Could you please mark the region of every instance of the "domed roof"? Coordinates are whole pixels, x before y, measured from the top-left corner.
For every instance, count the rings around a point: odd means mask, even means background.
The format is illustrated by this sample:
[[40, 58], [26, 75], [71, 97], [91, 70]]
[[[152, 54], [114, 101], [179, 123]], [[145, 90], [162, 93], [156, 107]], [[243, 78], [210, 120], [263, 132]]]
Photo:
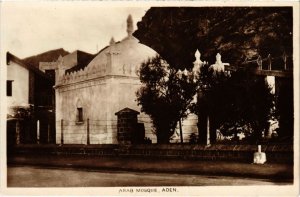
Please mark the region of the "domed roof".
[[[98, 55], [89, 63], [87, 67], [106, 69], [106, 74], [113, 74], [112, 71], [120, 71], [125, 69], [130, 70], [135, 70], [144, 62], [150, 58], [155, 56], [157, 54], [154, 50], [143, 44], [139, 43], [138, 39], [132, 36], [132, 31], [128, 28], [132, 28], [132, 25], [128, 24], [127, 26], [128, 36], [121, 41], [115, 43], [113, 37], [110, 42], [110, 45], [101, 50]], [[127, 20], [127, 23], [131, 23], [133, 20]], [[116, 72], [119, 74], [121, 72]]]
[[152, 49], [145, 45], [141, 44], [140, 44], [138, 40], [132, 36], [128, 36], [130, 37], [127, 37], [121, 41], [113, 44], [109, 46], [104, 49], [92, 60], [88, 66], [97, 66], [97, 67], [104, 64], [105, 66], [107, 63], [107, 54], [111, 52], [112, 53], [116, 55], [118, 54], [118, 62], [119, 60], [122, 64], [129, 65], [137, 65], [148, 59], [150, 57], [154, 57], [157, 53]]

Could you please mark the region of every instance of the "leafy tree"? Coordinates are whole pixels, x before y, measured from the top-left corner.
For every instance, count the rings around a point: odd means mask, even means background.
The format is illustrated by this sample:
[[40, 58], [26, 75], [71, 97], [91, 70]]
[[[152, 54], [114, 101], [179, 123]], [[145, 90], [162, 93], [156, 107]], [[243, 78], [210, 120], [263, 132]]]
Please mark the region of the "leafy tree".
[[[159, 7], [151, 7], [138, 24], [138, 29], [133, 35], [138, 38], [140, 42], [152, 48], [156, 51], [169, 63], [172, 68], [178, 69], [191, 68], [194, 60], [194, 54], [197, 48], [201, 51], [202, 57], [210, 63], [214, 62], [216, 53], [221, 53], [225, 62], [229, 62], [234, 67], [240, 67], [246, 59], [255, 59], [260, 55], [264, 58], [269, 54], [273, 57], [280, 57], [274, 62], [272, 62], [272, 69], [282, 69], [283, 67], [281, 56], [284, 52], [288, 57], [287, 61], [288, 67], [293, 68], [293, 7], [167, 7], [163, 8]], [[260, 113], [259, 106], [263, 109], [269, 109], [269, 98], [265, 92], [266, 88], [263, 79], [249, 75], [240, 70], [236, 75], [226, 83], [230, 92], [221, 91], [217, 94], [218, 91], [211, 91], [210, 95], [219, 95], [212, 98], [208, 96], [199, 99], [199, 105], [204, 112], [211, 113], [207, 103], [224, 104], [235, 101], [234, 106], [240, 106], [238, 113], [250, 113], [247, 117], [250, 122], [252, 116], [252, 126], [259, 124], [259, 121], [255, 122], [253, 118], [260, 120], [266, 120], [262, 116], [267, 113]], [[293, 79], [289, 79], [279, 83], [281, 90], [278, 95], [276, 106], [278, 113], [280, 125], [279, 136], [293, 136], [293, 114], [294, 110], [293, 101]], [[232, 112], [227, 119], [234, 123], [235, 118], [242, 117]], [[224, 89], [225, 84], [220, 83], [211, 86], [220, 90]], [[222, 113], [220, 109], [215, 118], [217, 122], [211, 126], [219, 125], [218, 121], [218, 116], [222, 117]], [[247, 76], [249, 80], [249, 86], [245, 86], [248, 82], [242, 76]], [[199, 119], [205, 118], [205, 114], [201, 113]], [[219, 98], [219, 102], [213, 102], [210, 100]], [[262, 106], [264, 102], [268, 102], [267, 106]], [[241, 81], [237, 81], [239, 77]], [[263, 123], [260, 127], [264, 127]], [[233, 86], [230, 87], [231, 82]]]
[[211, 125], [212, 129], [211, 134], [211, 141], [215, 142], [215, 129], [220, 129], [221, 133], [226, 136], [234, 135], [236, 136], [242, 129], [253, 142], [262, 138], [262, 133], [268, 130], [268, 122], [273, 114], [274, 98], [270, 91], [270, 87], [266, 84], [264, 78], [253, 75], [249, 71], [242, 69], [233, 72], [230, 76], [223, 73], [223, 72], [215, 74], [206, 66], [201, 69], [199, 80], [199, 90], [201, 93], [198, 98], [198, 102], [192, 106], [192, 111], [196, 113], [200, 117], [203, 115], [209, 116], [211, 120]]
[[150, 116], [153, 122], [155, 129], [158, 143], [169, 143], [170, 137], [174, 134], [177, 122], [186, 117], [188, 113], [187, 109], [189, 104], [191, 103], [196, 92], [196, 84], [193, 80], [193, 75], [178, 75], [178, 70], [169, 66], [170, 65], [159, 56], [153, 58], [142, 64], [139, 72], [140, 78], [143, 85], [137, 93], [137, 100], [139, 105], [141, 105], [141, 110]]

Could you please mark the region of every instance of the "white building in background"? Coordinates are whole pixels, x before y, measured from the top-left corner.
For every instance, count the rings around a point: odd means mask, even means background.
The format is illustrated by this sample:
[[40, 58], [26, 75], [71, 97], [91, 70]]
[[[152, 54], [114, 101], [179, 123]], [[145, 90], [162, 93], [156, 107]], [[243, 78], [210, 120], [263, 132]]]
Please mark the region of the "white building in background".
[[30, 69], [23, 63], [17, 58], [13, 55], [9, 53], [7, 53], [7, 85], [6, 89], [7, 91], [7, 100], [8, 112], [9, 114], [13, 114], [12, 109], [12, 107], [18, 106], [29, 107], [29, 90], [30, 86], [29, 85], [29, 81]]
[[[54, 120], [54, 114], [53, 110], [54, 106], [54, 97], [53, 90], [54, 80], [38, 69], [33, 66], [27, 64], [22, 60], [16, 56], [8, 52], [7, 53], [7, 79], [6, 83], [7, 113], [7, 140], [9, 145], [24, 143], [53, 143], [53, 139], [55, 135]], [[40, 129], [37, 132], [36, 123], [39, 120]]]

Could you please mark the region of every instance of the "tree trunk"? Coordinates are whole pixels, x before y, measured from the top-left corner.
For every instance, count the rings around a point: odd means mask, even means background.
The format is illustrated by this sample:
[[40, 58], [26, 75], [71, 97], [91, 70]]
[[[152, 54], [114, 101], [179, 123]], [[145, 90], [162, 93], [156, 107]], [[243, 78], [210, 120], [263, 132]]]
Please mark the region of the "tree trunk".
[[179, 122], [180, 136], [181, 144], [183, 144], [183, 138], [182, 127], [181, 120], [180, 118]]
[[216, 143], [216, 136], [217, 138], [216, 133], [216, 122], [214, 118], [210, 118], [210, 132], [209, 130], [210, 136], [210, 144], [212, 144]]
[[204, 114], [198, 114], [198, 122], [197, 126], [198, 128], [199, 140], [198, 140], [200, 144], [206, 144], [207, 142], [207, 115], [203, 113]]
[[161, 130], [157, 130], [157, 135], [156, 133], [157, 137], [157, 143], [160, 144], [169, 144], [170, 137], [166, 131], [167, 130], [163, 129]]
[[169, 138], [166, 138], [164, 135], [163, 137], [158, 135], [157, 136], [157, 144], [169, 144], [170, 142], [169, 143]]

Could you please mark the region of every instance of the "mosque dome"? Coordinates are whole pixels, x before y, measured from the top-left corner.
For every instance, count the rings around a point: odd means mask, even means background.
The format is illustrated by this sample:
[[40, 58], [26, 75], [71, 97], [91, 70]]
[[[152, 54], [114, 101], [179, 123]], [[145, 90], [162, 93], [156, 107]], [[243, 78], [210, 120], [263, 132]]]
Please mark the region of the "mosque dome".
[[132, 36], [133, 30], [133, 24], [131, 15], [128, 16], [127, 23], [127, 31], [128, 35], [122, 40], [116, 43], [113, 38], [110, 41], [110, 45], [101, 50], [98, 54], [88, 65], [88, 67], [99, 68], [105, 70], [106, 75], [127, 75], [136, 76], [136, 71], [142, 63], [149, 59], [149, 58], [153, 57], [157, 54], [154, 50], [143, 44], [139, 43], [139, 40]]

